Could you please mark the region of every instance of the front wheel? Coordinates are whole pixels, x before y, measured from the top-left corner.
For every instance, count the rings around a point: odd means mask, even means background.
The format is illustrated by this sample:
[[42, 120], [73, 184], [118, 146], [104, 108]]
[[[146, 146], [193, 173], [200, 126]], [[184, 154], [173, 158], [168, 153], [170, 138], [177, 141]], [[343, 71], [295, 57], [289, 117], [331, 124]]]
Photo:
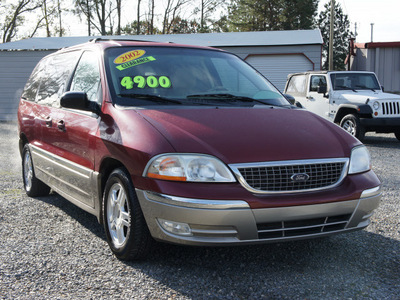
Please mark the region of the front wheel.
[[25, 144], [22, 154], [22, 172], [24, 187], [27, 195], [31, 197], [45, 196], [50, 193], [50, 187], [45, 184], [36, 177], [35, 174], [33, 162], [30, 149], [28, 144]]
[[342, 119], [340, 123], [340, 127], [341, 127], [353, 136], [357, 138], [361, 141], [364, 139], [365, 135], [365, 129], [361, 124], [359, 119], [357, 115], [352, 114], [348, 114]]
[[398, 130], [394, 132], [396, 138], [400, 141], [400, 130]]
[[103, 200], [103, 221], [107, 240], [111, 249], [117, 258], [124, 260], [131, 260], [142, 259], [148, 254], [152, 240], [148, 229], [134, 189], [128, 174], [124, 169], [120, 168], [113, 171], [106, 182]]

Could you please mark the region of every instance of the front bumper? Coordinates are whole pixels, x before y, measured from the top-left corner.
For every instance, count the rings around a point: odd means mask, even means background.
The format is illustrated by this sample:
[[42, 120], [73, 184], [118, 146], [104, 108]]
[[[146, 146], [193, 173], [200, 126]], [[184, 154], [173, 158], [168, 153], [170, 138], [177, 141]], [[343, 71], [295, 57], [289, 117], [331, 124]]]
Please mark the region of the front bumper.
[[[179, 244], [205, 246], [212, 246], [265, 243], [319, 237], [362, 229], [370, 224], [370, 218], [373, 212], [378, 206], [381, 196], [380, 187], [364, 191], [360, 199], [330, 203], [287, 207], [251, 209], [245, 201], [236, 201], [193, 199], [171, 196], [136, 189], [136, 192], [148, 226], [153, 237], [157, 240]], [[178, 234], [174, 233], [162, 226], [162, 220], [184, 224], [190, 228], [190, 233]]]
[[361, 118], [360, 121], [362, 126], [363, 126], [369, 130], [367, 131], [375, 131], [385, 133], [389, 133], [394, 132], [400, 130], [400, 118]]

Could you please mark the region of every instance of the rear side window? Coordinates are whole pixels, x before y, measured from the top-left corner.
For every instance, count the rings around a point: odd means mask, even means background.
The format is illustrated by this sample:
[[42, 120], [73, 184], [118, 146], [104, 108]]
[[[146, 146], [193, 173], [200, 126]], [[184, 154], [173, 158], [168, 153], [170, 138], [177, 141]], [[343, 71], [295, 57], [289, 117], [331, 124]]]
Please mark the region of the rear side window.
[[35, 101], [35, 100], [41, 80], [41, 79], [44, 75], [45, 67], [47, 61], [46, 57], [45, 59], [43, 59], [37, 64], [27, 82], [24, 89], [23, 93], [21, 97], [25, 100], [31, 101]]
[[306, 91], [306, 85], [307, 87], [306, 80], [306, 75], [295, 75], [290, 78], [290, 79], [287, 86], [286, 93], [288, 93], [295, 96], [299, 96], [304, 95], [305, 97]]
[[44, 71], [40, 71], [40, 84], [38, 93], [36, 101], [40, 104], [54, 106], [59, 107], [59, 100], [62, 94], [65, 92], [69, 77], [75, 65], [79, 55], [79, 52], [75, 51], [56, 55], [48, 57], [44, 62], [45, 67]]

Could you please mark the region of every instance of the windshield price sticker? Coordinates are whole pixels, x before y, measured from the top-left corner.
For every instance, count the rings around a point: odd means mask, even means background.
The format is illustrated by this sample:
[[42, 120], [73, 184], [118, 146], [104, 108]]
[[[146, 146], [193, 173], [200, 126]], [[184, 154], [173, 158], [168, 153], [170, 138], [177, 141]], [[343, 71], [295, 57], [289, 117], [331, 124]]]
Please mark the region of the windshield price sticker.
[[145, 50], [136, 49], [138, 50], [134, 50], [126, 52], [118, 56], [114, 61], [115, 64], [121, 64], [126, 63], [139, 58], [145, 54], [146, 53]]
[[147, 88], [145, 87], [154, 88], [159, 88], [157, 87], [166, 88], [170, 88], [172, 84], [170, 79], [166, 76], [158, 76], [160, 77], [152, 76], [139, 76], [131, 77], [127, 76], [122, 78], [121, 82], [121, 86], [128, 90], [133, 89], [136, 85], [136, 88]]

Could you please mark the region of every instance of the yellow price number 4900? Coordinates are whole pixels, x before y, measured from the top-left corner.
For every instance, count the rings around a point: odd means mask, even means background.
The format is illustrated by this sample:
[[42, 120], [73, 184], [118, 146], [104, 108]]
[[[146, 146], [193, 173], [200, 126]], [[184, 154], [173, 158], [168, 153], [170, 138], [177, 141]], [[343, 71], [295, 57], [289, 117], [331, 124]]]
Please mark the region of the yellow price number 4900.
[[144, 87], [155, 88], [159, 87], [166, 88], [170, 88], [171, 86], [171, 80], [166, 76], [162, 76], [158, 77], [154, 76], [150, 76], [146, 77], [142, 76], [136, 76], [132, 78], [132, 77], [127, 76], [121, 79], [121, 86], [128, 90], [132, 89], [136, 86], [138, 88], [146, 88]]

